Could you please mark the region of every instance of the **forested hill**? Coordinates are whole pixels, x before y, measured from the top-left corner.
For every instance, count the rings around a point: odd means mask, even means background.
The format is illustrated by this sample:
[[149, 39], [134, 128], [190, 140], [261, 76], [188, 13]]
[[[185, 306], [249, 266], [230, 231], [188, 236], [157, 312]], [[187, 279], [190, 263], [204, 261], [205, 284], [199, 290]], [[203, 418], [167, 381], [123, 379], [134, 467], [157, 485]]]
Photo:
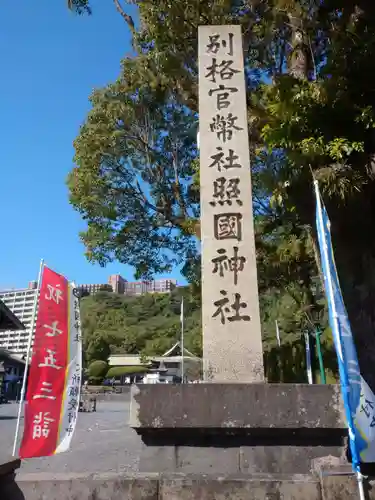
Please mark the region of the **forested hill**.
[[[85, 359], [86, 365], [95, 360], [107, 360], [110, 353], [141, 354], [147, 356], [163, 354], [181, 338], [180, 312], [182, 293], [184, 297], [185, 347], [197, 356], [202, 356], [201, 317], [201, 307], [199, 299], [190, 292], [189, 288], [179, 288], [168, 294], [151, 294], [135, 297], [128, 297], [112, 293], [102, 292], [82, 299], [81, 304]], [[268, 292], [261, 294], [260, 301], [263, 341], [265, 356], [266, 373], [269, 381], [304, 382], [306, 377], [303, 312], [289, 294], [277, 294]], [[328, 374], [336, 371], [336, 363], [329, 335], [327, 331], [323, 336], [323, 353]], [[275, 318], [279, 321], [281, 337], [281, 348], [277, 346], [275, 331]]]
[[148, 294], [136, 297], [128, 297], [118, 294], [102, 292], [82, 299], [81, 306], [85, 357], [87, 362], [98, 359], [107, 359], [109, 353], [140, 353], [146, 355], [162, 354], [175, 344], [180, 338], [180, 313], [182, 294], [184, 294], [185, 342], [186, 348], [195, 354], [201, 356], [202, 347], [201, 342], [201, 318], [200, 303], [189, 293], [188, 289], [181, 288], [169, 294]]

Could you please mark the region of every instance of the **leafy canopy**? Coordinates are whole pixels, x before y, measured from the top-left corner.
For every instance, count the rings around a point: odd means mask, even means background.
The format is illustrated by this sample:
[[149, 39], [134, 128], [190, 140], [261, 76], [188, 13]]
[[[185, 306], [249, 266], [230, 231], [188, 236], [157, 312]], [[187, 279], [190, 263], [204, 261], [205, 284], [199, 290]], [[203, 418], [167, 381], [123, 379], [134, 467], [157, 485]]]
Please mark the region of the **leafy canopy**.
[[[194, 134], [197, 126], [197, 27], [202, 24], [238, 24], [242, 25], [248, 93], [248, 116], [251, 150], [259, 274], [262, 293], [278, 295], [286, 284], [290, 298], [297, 299], [304, 318], [322, 309], [313, 293], [318, 259], [314, 229], [314, 202], [312, 190], [312, 175], [318, 179], [331, 220], [336, 257], [347, 307], [357, 339], [360, 357], [368, 369], [368, 381], [375, 386], [375, 377], [372, 370], [375, 350], [367, 347], [375, 322], [373, 303], [375, 262], [374, 213], [375, 185], [374, 181], [375, 163], [374, 119], [375, 95], [371, 78], [375, 63], [375, 3], [369, 0], [347, 1], [329, 0], [243, 0], [198, 2], [190, 0], [134, 1], [139, 11], [139, 26], [136, 30], [129, 17], [124, 19], [133, 32], [134, 58], [124, 60], [122, 71], [117, 82], [95, 93], [92, 98], [93, 108], [76, 142], [76, 169], [69, 181], [73, 205], [80, 210], [89, 227], [83, 238], [90, 259], [102, 263], [115, 258], [136, 266], [138, 275], [148, 275], [180, 262], [191, 279], [199, 283], [197, 241], [199, 234], [199, 172]], [[157, 141], [164, 141], [164, 135], [175, 134], [172, 142], [190, 140], [188, 147], [178, 151], [178, 161], [172, 162], [173, 148], [154, 151], [148, 127], [134, 112], [140, 104], [150, 109]], [[130, 146], [124, 135], [134, 132], [133, 124], [138, 134], [146, 138], [147, 148]], [[146, 165], [154, 174], [140, 181]], [[146, 198], [140, 198], [137, 180]], [[177, 180], [170, 174], [177, 165]], [[165, 172], [166, 179], [154, 172]], [[163, 120], [167, 112], [174, 117]], [[275, 272], [279, 264], [280, 276]], [[127, 185], [130, 176], [133, 184]]]
[[181, 297], [184, 293], [184, 307], [186, 316], [185, 327], [185, 347], [198, 356], [202, 355], [201, 334], [201, 315], [199, 302], [186, 290], [177, 290], [169, 294], [149, 294], [137, 297], [131, 297], [103, 292], [82, 299], [81, 307], [84, 351], [87, 363], [91, 363], [94, 359], [102, 359], [100, 350], [96, 350], [91, 347], [93, 342], [96, 346], [98, 338], [108, 354], [106, 360], [110, 353], [125, 353], [145, 356], [162, 354], [172, 347], [180, 338], [181, 327], [180, 318]]

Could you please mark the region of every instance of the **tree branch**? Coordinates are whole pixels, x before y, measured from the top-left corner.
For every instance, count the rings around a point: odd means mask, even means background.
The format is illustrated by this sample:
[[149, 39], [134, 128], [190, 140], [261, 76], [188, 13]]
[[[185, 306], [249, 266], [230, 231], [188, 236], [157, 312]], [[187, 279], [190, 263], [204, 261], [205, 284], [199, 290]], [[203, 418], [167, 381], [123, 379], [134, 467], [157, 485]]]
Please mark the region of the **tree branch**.
[[135, 27], [134, 22], [131, 16], [127, 14], [126, 13], [120, 3], [119, 0], [113, 0], [114, 3], [117, 10], [128, 25], [133, 35], [134, 35], [135, 31]]

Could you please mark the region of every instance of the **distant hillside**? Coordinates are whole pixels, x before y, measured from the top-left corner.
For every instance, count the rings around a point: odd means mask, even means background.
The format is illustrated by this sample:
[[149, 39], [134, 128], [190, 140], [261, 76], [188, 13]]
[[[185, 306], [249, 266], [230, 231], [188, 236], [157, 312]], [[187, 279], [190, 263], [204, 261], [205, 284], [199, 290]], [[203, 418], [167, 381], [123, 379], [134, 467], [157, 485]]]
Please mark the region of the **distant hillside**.
[[105, 292], [100, 292], [96, 294], [82, 299], [81, 307], [85, 360], [87, 363], [97, 359], [106, 359], [110, 353], [140, 353], [147, 356], [162, 354], [175, 344], [180, 338], [180, 312], [182, 293], [184, 294], [185, 342], [186, 348], [198, 356], [202, 355], [201, 332], [201, 319], [200, 304], [192, 297], [187, 289], [177, 289], [170, 294], [149, 294], [137, 297], [127, 297], [122, 295]]
[[[180, 312], [182, 293], [184, 294], [185, 347], [197, 356], [202, 356], [201, 319], [200, 301], [190, 293], [189, 288], [175, 289], [171, 294], [149, 294], [137, 297], [131, 297], [105, 292], [101, 292], [82, 299], [81, 305], [85, 360], [86, 366], [94, 360], [106, 360], [111, 353], [141, 354], [148, 356], [163, 354], [181, 338]], [[305, 345], [301, 318], [303, 314], [288, 294], [276, 297], [272, 294], [262, 293], [260, 300], [265, 370], [269, 382], [306, 382]], [[337, 368], [335, 355], [332, 349], [332, 341], [329, 331], [325, 331], [322, 340], [322, 348], [327, 374], [335, 375]], [[276, 317], [280, 323], [281, 347], [276, 346], [275, 322]], [[318, 373], [317, 357], [313, 355], [313, 370]], [[312, 337], [312, 351], [314, 355], [314, 342]]]

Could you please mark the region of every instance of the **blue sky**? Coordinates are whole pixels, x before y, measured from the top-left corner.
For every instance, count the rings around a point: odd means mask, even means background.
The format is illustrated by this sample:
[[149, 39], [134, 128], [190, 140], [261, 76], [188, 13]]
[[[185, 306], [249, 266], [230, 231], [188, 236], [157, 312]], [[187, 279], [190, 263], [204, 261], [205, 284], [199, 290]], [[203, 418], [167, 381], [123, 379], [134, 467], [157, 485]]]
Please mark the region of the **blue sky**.
[[[19, 3], [12, 0], [1, 0], [0, 15], [1, 76], [0, 83], [1, 204], [0, 289], [26, 286], [29, 280], [36, 279], [40, 258], [44, 258], [47, 265], [79, 283], [105, 283], [109, 274], [119, 273], [129, 280], [134, 276], [130, 267], [115, 263], [103, 268], [89, 263], [84, 256], [84, 248], [77, 235], [84, 227], [79, 215], [69, 205], [65, 179], [73, 164], [73, 141], [89, 109], [88, 97], [94, 88], [103, 86], [118, 76], [120, 69], [120, 59], [131, 52], [129, 31], [109, 0], [93, 0], [94, 15], [90, 17], [77, 17], [67, 10], [65, 0], [38, 0]], [[172, 277], [181, 280], [177, 269]]]

